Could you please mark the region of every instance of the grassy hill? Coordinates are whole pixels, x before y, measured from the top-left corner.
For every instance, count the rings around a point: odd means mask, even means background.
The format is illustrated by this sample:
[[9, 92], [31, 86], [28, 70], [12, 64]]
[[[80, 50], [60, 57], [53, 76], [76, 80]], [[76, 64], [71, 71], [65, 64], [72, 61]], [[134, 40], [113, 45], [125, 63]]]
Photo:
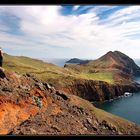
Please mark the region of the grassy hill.
[[109, 52], [98, 59], [96, 60], [92, 60], [84, 64], [73, 64], [65, 65], [65, 68], [59, 67], [50, 63], [43, 62], [43, 61], [22, 56], [13, 56], [6, 54], [4, 54], [4, 65], [3, 67], [8, 70], [16, 72], [20, 74], [27, 73], [31, 73], [37, 76], [39, 79], [44, 80], [48, 80], [52, 82], [52, 83], [57, 80], [59, 80], [59, 83], [63, 85], [63, 83], [65, 84], [66, 79], [68, 79], [70, 83], [73, 79], [82, 79], [91, 80], [104, 81], [111, 84], [122, 83], [126, 84], [132, 82], [131, 73], [131, 71], [133, 75], [138, 74], [140, 74], [140, 69], [131, 58], [120, 52], [116, 51], [112, 52], [111, 51]]
[[[107, 81], [105, 82], [113, 83], [113, 76], [111, 72], [103, 72], [103, 71], [96, 73], [90, 73], [88, 70], [87, 72], [88, 66], [87, 69], [80, 67], [79, 66], [80, 65], [74, 65], [74, 68], [62, 68], [57, 66], [50, 63], [47, 63], [40, 60], [34, 59], [28, 57], [20, 56], [13, 56], [6, 54], [4, 54], [4, 63], [3, 67], [8, 70], [11, 71], [18, 72], [16, 73], [22, 74], [27, 73], [31, 73], [35, 75], [42, 80], [47, 80], [51, 79], [55, 80], [60, 78], [63, 82], [66, 78], [86, 79], [95, 80]], [[79, 70], [77, 70], [78, 66], [81, 69]]]
[[13, 56], [6, 54], [4, 54], [4, 62], [3, 67], [7, 70], [16, 72], [20, 74], [29, 73], [35, 74], [36, 76], [42, 80], [45, 80], [51, 78], [55, 78], [53, 79], [60, 77], [60, 76], [64, 76], [64, 77], [69, 75], [69, 76], [73, 74], [74, 76], [74, 73], [68, 70], [66, 70], [60, 67], [54, 65], [50, 63], [43, 62], [42, 60], [33, 59], [28, 57], [20, 56]]
[[110, 51], [109, 52], [99, 58], [95, 60], [91, 60], [88, 62], [84, 64], [75, 65], [73, 64], [69, 65], [65, 65], [66, 68], [79, 72], [79, 75], [86, 78], [91, 79], [103, 81], [105, 81], [111, 84], [122, 83], [122, 84], [131, 83], [133, 79], [133, 76], [140, 76], [140, 69], [130, 57], [118, 51], [113, 51], [115, 52]]

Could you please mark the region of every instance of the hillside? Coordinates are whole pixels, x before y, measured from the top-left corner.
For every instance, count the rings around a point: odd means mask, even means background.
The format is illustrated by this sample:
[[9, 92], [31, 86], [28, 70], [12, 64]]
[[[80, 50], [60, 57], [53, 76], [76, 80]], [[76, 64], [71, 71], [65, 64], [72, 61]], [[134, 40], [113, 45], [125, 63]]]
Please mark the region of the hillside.
[[[31, 73], [35, 75], [42, 80], [50, 80], [54, 79], [54, 80], [59, 78], [61, 79], [65, 79], [65, 77], [67, 77], [71, 79], [75, 78], [85, 79], [101, 80], [109, 82], [113, 82], [112, 75], [109, 73], [103, 73], [102, 75], [98, 74], [94, 75], [86, 74], [87, 73], [82, 74], [81, 72], [77, 71], [74, 69], [72, 70], [71, 68], [70, 70], [66, 68], [62, 68], [57, 66], [50, 63], [44, 62], [40, 60], [34, 59], [28, 57], [20, 56], [13, 56], [6, 54], [4, 54], [4, 63], [3, 67], [8, 70], [11, 71], [16, 72], [20, 74], [26, 73], [27, 72]], [[77, 65], [74, 66], [77, 67]]]
[[133, 80], [134, 75], [135, 76], [139, 76], [140, 74], [140, 69], [131, 58], [124, 54], [118, 51], [111, 52], [111, 51], [95, 60], [92, 60], [85, 64], [76, 64], [78, 65], [69, 64], [65, 65], [65, 68], [72, 70], [78, 73], [79, 73], [80, 76], [84, 77], [88, 77], [88, 79], [80, 80], [81, 81], [74, 80], [76, 81], [71, 84], [69, 84], [69, 90], [66, 90], [66, 88], [63, 89], [67, 91], [67, 92], [72, 91], [74, 94], [86, 99], [96, 101], [100, 101], [112, 99], [119, 96], [124, 94], [126, 92], [136, 92], [140, 91], [140, 85]]
[[96, 108], [89, 102], [77, 96], [73, 95], [57, 90], [46, 82], [42, 82], [31, 74], [28, 73], [19, 75], [13, 72], [5, 71], [0, 70], [0, 127], [0, 134], [17, 135], [122, 135], [139, 134], [140, 130], [140, 126], [121, 118], [101, 110]]
[[20, 56], [13, 56], [6, 54], [4, 54], [4, 64], [3, 66], [6, 70], [15, 72], [21, 74], [28, 73], [26, 72], [31, 73], [35, 75], [42, 80], [45, 80], [50, 78], [55, 79], [62, 76], [63, 77], [71, 75], [75, 75], [72, 71], [66, 70], [62, 68], [50, 63], [44, 62], [41, 60], [33, 59], [28, 57]]
[[65, 69], [57, 66], [53, 64], [41, 61], [42, 60], [33, 59], [28, 57], [20, 56], [13, 56], [6, 54], [4, 54], [4, 68], [10, 71], [16, 72], [20, 74], [26, 73], [27, 72], [31, 73], [35, 75], [42, 80], [54, 79], [54, 80], [58, 78], [62, 78], [62, 79], [66, 77], [78, 78], [85, 79], [91, 79], [102, 80], [109, 81], [108, 78], [110, 77], [107, 77], [112, 75], [108, 74], [104, 74], [106, 75], [102, 78], [100, 75], [93, 76], [87, 75], [83, 75], [78, 72], [74, 70], [70, 70], [66, 68]]
[[[37, 77], [38, 78], [43, 81], [47, 81], [50, 85], [52, 85], [58, 90], [62, 90], [70, 94], [78, 95], [79, 96], [85, 99], [95, 101], [100, 101], [112, 99], [124, 94], [126, 92], [135, 92], [140, 91], [140, 85], [133, 81], [131, 74], [125, 73], [121, 70], [113, 67], [106, 68], [102, 68], [102, 65], [104, 65], [103, 61], [107, 61], [105, 62], [108, 63], [108, 61], [113, 61], [109, 59], [113, 57], [108, 53], [100, 58], [94, 61], [90, 61], [90, 62], [86, 64], [76, 65], [67, 65], [63, 68], [56, 66], [55, 65], [43, 62], [43, 61], [30, 58], [21, 56], [13, 56], [6, 54], [4, 54], [4, 67], [6, 70], [16, 72], [17, 74], [21, 74], [30, 73]], [[112, 51], [111, 53], [114, 58], [114, 54]], [[102, 63], [99, 65], [96, 64]]]
[[[81, 64], [77, 65], [76, 66], [71, 64], [72, 65], [65, 65], [65, 67], [70, 69], [73, 70], [81, 72], [81, 75], [87, 75], [90, 77], [95, 77], [96, 80], [96, 76], [101, 77], [103, 78], [99, 80], [105, 79], [102, 81], [105, 81], [111, 83], [128, 83], [132, 82], [133, 76], [140, 76], [140, 67], [138, 67], [132, 59], [126, 55], [118, 51], [114, 51], [114, 52], [111, 51], [107, 53], [99, 58], [95, 60], [91, 60], [85, 64]], [[109, 80], [106, 80], [107, 79]]]

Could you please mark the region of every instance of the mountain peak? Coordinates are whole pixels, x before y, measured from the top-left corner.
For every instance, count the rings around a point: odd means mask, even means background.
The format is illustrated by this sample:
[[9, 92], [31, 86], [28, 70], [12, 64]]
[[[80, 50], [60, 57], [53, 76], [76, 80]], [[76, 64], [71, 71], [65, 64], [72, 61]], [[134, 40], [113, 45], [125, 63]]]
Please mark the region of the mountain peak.
[[104, 55], [99, 58], [101, 60], [108, 60], [109, 61], [114, 59], [115, 61], [116, 59], [116, 53], [111, 51], [108, 52]]
[[105, 54], [95, 61], [91, 61], [87, 64], [90, 65], [93, 67], [96, 67], [97, 69], [97, 67], [101, 69], [118, 69], [126, 73], [132, 74], [135, 75], [140, 75], [140, 67], [136, 65], [134, 61], [130, 57], [125, 54], [121, 52], [116, 50], [117, 51], [112, 52], [114, 51], [110, 51]]
[[108, 55], [110, 54], [114, 54], [112, 53], [114, 52], [110, 51], [105, 54], [109, 54]]
[[116, 50], [117, 51], [112, 52], [114, 51], [110, 51], [108, 52], [104, 55], [99, 58], [101, 60], [105, 60], [109, 61], [112, 60], [118, 62], [119, 62], [120, 58], [122, 60], [128, 59], [132, 61], [132, 59], [128, 56], [125, 54], [121, 52]]

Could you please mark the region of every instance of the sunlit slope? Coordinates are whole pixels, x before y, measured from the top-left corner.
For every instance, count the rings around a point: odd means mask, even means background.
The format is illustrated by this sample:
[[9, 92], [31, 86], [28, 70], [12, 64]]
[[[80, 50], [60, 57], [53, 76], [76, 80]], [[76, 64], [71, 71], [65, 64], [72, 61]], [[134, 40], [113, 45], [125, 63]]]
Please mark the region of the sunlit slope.
[[6, 54], [4, 54], [4, 63], [3, 67], [8, 70], [11, 71], [12, 71], [16, 72], [20, 74], [29, 73], [35, 74], [35, 75], [43, 80], [50, 79], [48, 78], [53, 78], [53, 79], [63, 76], [61, 77], [69, 76], [73, 75], [74, 77], [74, 73], [72, 71], [53, 65], [54, 64], [44, 62], [40, 60], [34, 59], [28, 57], [20, 56], [13, 56]]
[[[111, 72], [91, 73], [90, 73], [86, 70], [83, 71], [81, 66], [80, 68], [81, 69], [77, 71], [76, 69], [62, 68], [57, 66], [50, 63], [47, 63], [40, 60], [34, 59], [28, 57], [20, 56], [13, 56], [6, 54], [4, 54], [4, 63], [3, 67], [8, 70], [16, 72], [20, 74], [29, 73], [35, 74], [36, 76], [42, 80], [55, 79], [61, 78], [63, 82], [65, 79], [66, 78], [71, 79], [71, 78], [81, 79], [98, 80], [105, 81], [111, 83], [113, 83], [113, 76]], [[88, 70], [88, 65], [87, 68]], [[85, 67], [84, 68], [85, 70]]]

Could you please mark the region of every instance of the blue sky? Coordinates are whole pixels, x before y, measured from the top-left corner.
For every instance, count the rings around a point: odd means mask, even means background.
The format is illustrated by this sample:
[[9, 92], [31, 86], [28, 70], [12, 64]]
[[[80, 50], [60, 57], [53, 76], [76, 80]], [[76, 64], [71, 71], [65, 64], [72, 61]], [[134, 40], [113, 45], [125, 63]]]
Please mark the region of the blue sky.
[[4, 52], [14, 55], [22, 55], [37, 58], [71, 58], [75, 57], [82, 58], [94, 59], [99, 57], [109, 51], [118, 50], [128, 55], [133, 58], [140, 58], [140, 6], [130, 5], [64, 5], [28, 6], [19, 6], [0, 6], [0, 46], [3, 48]]

